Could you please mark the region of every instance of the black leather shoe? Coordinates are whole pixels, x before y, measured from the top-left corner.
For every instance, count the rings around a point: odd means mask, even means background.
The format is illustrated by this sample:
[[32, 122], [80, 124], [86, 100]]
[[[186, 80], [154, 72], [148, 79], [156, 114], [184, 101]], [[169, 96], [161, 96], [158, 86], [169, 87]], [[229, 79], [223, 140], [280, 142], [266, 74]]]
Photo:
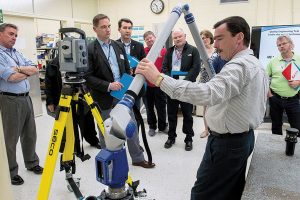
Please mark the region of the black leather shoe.
[[188, 141], [187, 143], [186, 141], [185, 147], [186, 152], [187, 151], [191, 151], [193, 148], [192, 141]]
[[94, 147], [98, 149], [101, 149], [101, 146], [99, 142], [90, 146]]
[[170, 149], [175, 142], [175, 139], [168, 139], [165, 144], [164, 147], [168, 149], [169, 147]]
[[32, 168], [26, 170], [32, 171], [34, 174], [42, 174], [43, 172], [43, 168], [38, 165]]
[[11, 184], [14, 185], [21, 185], [25, 182], [24, 181], [21, 176], [17, 175], [15, 175], [15, 176], [11, 178]]

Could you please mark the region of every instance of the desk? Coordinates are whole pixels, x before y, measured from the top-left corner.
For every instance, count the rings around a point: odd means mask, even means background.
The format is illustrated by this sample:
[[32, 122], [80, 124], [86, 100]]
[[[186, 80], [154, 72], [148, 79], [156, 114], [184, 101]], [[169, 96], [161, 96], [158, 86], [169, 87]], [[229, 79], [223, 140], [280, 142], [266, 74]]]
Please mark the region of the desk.
[[268, 133], [259, 133], [257, 139], [247, 179], [243, 195], [241, 199], [244, 200], [300, 200], [300, 137], [297, 141], [294, 156], [285, 156], [285, 149], [286, 143], [284, 139], [286, 136], [275, 135]]

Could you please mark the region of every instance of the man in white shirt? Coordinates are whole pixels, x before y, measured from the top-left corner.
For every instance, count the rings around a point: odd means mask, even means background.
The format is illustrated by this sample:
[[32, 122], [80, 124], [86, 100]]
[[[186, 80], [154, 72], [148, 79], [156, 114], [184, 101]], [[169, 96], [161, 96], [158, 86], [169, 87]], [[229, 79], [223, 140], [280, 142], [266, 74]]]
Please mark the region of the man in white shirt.
[[153, 64], [146, 59], [142, 60], [138, 66], [136, 72], [144, 75], [146, 79], [160, 87], [162, 90], [172, 98], [198, 105], [208, 105], [206, 117], [210, 131], [204, 156], [197, 173], [197, 179], [191, 191], [191, 200], [203, 199], [208, 200], [218, 199], [227, 200], [237, 200], [241, 198], [245, 182], [245, 175], [247, 160], [253, 149], [254, 145], [254, 129], [258, 127], [263, 121], [265, 110], [268, 90], [269, 80], [267, 75], [257, 58], [253, 57], [253, 51], [248, 48], [250, 41], [250, 28], [247, 22], [241, 17], [233, 16], [217, 22], [214, 26], [215, 31], [214, 36], [214, 46], [222, 59], [228, 61], [220, 73], [216, 75], [208, 83], [194, 83], [183, 80], [176, 80], [158, 72]]

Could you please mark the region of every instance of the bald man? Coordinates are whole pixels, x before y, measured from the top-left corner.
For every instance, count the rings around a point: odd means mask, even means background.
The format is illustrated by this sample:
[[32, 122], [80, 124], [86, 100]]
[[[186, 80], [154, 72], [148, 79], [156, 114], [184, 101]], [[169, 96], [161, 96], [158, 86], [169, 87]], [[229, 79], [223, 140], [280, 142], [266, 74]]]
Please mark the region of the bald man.
[[[182, 29], [175, 29], [172, 33], [172, 38], [174, 42], [174, 46], [168, 49], [163, 63], [163, 73], [171, 77], [173, 71], [178, 71], [187, 72], [186, 76], [181, 76], [184, 80], [195, 82], [200, 70], [200, 56], [197, 48], [193, 46], [188, 44], [186, 40], [186, 35]], [[167, 100], [167, 108], [169, 125], [168, 138], [164, 146], [166, 149], [171, 148], [174, 143], [177, 136], [176, 132], [177, 122], [177, 116], [179, 104], [183, 115], [183, 124], [182, 131], [186, 136], [184, 141], [185, 143], [185, 151], [191, 151], [193, 147], [192, 145], [194, 133], [193, 128], [193, 121], [192, 114], [193, 106], [192, 104], [172, 99], [168, 95]], [[178, 79], [181, 77], [177, 75], [172, 78]]]

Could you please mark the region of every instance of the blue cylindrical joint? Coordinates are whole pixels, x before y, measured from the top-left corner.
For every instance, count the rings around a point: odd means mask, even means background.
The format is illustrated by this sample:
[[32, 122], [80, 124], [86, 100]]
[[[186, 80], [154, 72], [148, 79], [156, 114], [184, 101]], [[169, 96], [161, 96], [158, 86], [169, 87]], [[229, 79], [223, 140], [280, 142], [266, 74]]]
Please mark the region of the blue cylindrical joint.
[[195, 22], [195, 19], [192, 13], [190, 13], [184, 16], [184, 17], [187, 24], [191, 24], [191, 23]]
[[189, 5], [187, 4], [186, 3], [183, 7], [183, 8], [185, 11], [189, 11]]
[[135, 125], [134, 121], [131, 120], [128, 124], [125, 131], [126, 135], [128, 138], [132, 138], [135, 133], [136, 129], [136, 123]]
[[174, 8], [173, 9], [171, 13], [174, 12], [178, 14], [178, 16], [180, 16], [182, 12], [181, 8], [178, 6]]
[[120, 104], [124, 105], [130, 109], [133, 107], [135, 101], [133, 97], [131, 95], [127, 94], [125, 94], [123, 98], [119, 103]]

